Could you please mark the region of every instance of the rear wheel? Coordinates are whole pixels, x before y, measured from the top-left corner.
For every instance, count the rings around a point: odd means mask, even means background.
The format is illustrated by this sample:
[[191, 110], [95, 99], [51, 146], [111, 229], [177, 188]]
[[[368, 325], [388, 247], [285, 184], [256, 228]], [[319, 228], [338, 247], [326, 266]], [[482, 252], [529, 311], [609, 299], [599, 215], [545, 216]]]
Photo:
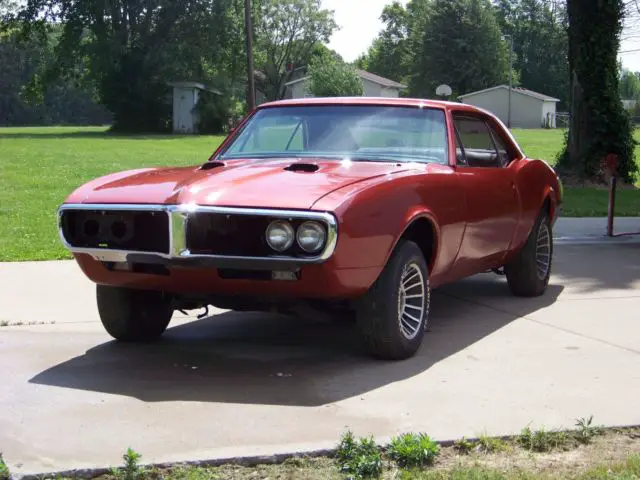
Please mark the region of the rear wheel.
[[169, 301], [161, 292], [141, 290], [101, 285], [97, 285], [97, 305], [102, 324], [108, 333], [117, 340], [124, 341], [146, 341], [154, 339], [162, 335], [166, 329], [173, 314], [173, 310]]
[[526, 242], [515, 257], [504, 268], [509, 287], [513, 294], [517, 296], [533, 297], [542, 295], [546, 290], [550, 278], [553, 254], [553, 240], [551, 223], [547, 213], [543, 212], [539, 216]]
[[414, 355], [421, 345], [428, 320], [430, 301], [430, 293], [428, 267], [420, 248], [412, 241], [400, 241], [379, 278], [365, 295], [359, 300], [357, 308], [357, 323], [367, 351], [371, 355], [382, 359], [397, 360], [405, 359]]

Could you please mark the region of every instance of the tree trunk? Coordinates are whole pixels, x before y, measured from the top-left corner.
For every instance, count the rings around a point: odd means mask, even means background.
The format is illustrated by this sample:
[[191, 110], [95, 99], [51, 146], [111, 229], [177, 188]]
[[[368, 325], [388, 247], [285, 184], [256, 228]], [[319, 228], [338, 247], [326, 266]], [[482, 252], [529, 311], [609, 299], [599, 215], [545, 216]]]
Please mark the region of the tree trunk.
[[632, 182], [637, 169], [633, 156], [634, 143], [629, 117], [623, 108], [619, 94], [617, 55], [624, 11], [623, 0], [567, 0], [567, 9], [569, 20], [570, 111], [569, 132], [565, 149], [559, 160], [558, 171], [563, 176], [583, 180], [604, 181], [604, 174], [601, 164], [605, 157], [612, 153], [618, 155], [619, 163], [618, 175], [625, 181]]

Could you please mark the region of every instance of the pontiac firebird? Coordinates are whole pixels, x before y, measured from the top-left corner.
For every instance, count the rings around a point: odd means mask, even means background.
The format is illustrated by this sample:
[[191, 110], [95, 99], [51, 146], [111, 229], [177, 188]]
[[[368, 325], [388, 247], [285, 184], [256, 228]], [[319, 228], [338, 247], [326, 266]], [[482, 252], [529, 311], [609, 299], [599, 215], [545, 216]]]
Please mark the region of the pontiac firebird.
[[221, 309], [296, 312], [301, 305], [329, 311], [339, 308], [355, 318], [364, 348], [374, 357], [399, 360], [413, 356], [421, 345], [429, 317], [431, 289], [475, 274], [494, 271], [505, 275], [510, 292], [518, 296], [542, 296], [550, 279], [553, 251], [552, 229], [562, 207], [562, 186], [553, 169], [543, 160], [528, 158], [502, 122], [492, 113], [464, 104], [413, 99], [369, 98], [319, 98], [267, 102], [250, 113], [202, 165], [172, 168], [144, 168], [102, 176], [77, 188], [58, 209], [59, 236], [86, 276], [97, 285], [97, 307], [105, 330], [119, 341], [149, 341], [163, 334], [174, 312], [213, 305]]

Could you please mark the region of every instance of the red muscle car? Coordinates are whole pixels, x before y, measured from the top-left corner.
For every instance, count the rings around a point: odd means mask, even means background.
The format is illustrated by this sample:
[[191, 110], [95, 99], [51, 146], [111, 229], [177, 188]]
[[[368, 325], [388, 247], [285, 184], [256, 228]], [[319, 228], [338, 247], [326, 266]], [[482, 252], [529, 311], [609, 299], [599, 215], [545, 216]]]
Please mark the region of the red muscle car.
[[562, 207], [562, 186], [553, 169], [542, 160], [527, 158], [505, 126], [493, 114], [465, 104], [414, 99], [370, 98], [314, 98], [265, 103], [249, 114], [203, 165], [175, 168], [146, 168], [107, 175], [77, 188], [58, 210], [61, 238], [88, 278], [97, 284], [97, 305], [103, 325], [110, 335], [121, 341], [147, 341], [163, 334], [175, 310], [215, 306], [223, 309], [294, 312], [301, 306], [331, 310], [338, 307], [354, 314], [365, 347], [373, 357], [402, 360], [413, 355], [422, 342], [429, 315], [430, 289], [488, 270], [505, 274], [510, 291], [517, 296], [538, 296], [545, 292], [551, 272], [553, 248], [552, 228]]

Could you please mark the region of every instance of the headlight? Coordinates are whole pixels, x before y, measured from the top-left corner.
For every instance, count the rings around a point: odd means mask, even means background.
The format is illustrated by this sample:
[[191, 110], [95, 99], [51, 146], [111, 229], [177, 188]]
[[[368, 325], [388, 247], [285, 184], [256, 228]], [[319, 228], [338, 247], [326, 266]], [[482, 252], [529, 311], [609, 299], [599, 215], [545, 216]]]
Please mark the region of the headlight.
[[317, 222], [309, 221], [302, 224], [298, 229], [296, 237], [297, 238], [297, 242], [301, 249], [308, 253], [318, 252], [324, 245], [326, 238], [326, 232], [324, 227]]
[[295, 236], [293, 227], [287, 221], [278, 220], [273, 222], [267, 227], [266, 234], [266, 238], [267, 242], [271, 248], [279, 252], [283, 252], [292, 246]]

